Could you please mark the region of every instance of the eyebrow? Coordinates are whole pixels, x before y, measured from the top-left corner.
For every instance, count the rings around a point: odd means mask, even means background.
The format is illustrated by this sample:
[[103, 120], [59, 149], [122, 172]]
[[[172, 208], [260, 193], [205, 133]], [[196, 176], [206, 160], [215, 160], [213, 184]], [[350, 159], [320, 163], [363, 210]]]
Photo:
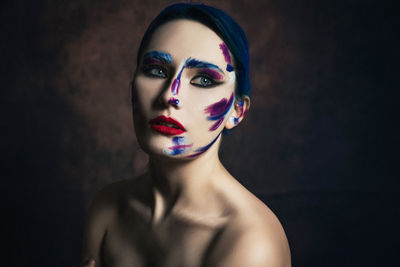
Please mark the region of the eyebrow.
[[185, 67], [190, 68], [209, 68], [216, 69], [223, 74], [225, 74], [224, 73], [221, 68], [218, 67], [218, 66], [211, 63], [202, 61], [192, 58], [188, 58], [185, 63]]
[[151, 51], [146, 53], [145, 53], [143, 57], [144, 59], [148, 58], [152, 58], [157, 60], [163, 63], [166, 63], [171, 64], [172, 62], [172, 58], [170, 54], [164, 52], [158, 51]]

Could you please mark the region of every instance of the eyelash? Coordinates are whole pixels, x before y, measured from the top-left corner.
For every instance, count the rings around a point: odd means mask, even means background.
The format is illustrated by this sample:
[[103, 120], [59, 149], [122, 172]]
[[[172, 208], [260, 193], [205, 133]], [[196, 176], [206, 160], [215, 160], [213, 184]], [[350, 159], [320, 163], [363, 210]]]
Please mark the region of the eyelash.
[[[167, 71], [165, 68], [159, 65], [146, 65], [148, 66], [143, 66], [142, 70], [144, 74], [150, 77], [159, 78], [166, 78], [168, 76]], [[163, 75], [158, 75], [150, 72], [153, 70], [160, 70], [165, 74]]]
[[[190, 84], [196, 87], [205, 88], [211, 88], [216, 86], [222, 83], [223, 82], [218, 82], [208, 74], [200, 73], [193, 78], [191, 79]], [[142, 69], [143, 73], [148, 76], [154, 78], [159, 78], [163, 79], [168, 77], [168, 73], [166, 69], [163, 67], [159, 65], [146, 65], [142, 67]], [[210, 85], [206, 86], [201, 85], [193, 82], [194, 80], [199, 78], [203, 78], [208, 79], [211, 83]], [[151, 72], [153, 70], [160, 70], [165, 74], [163, 75], [158, 75]]]
[[[222, 83], [220, 82], [218, 82], [213, 79], [213, 78], [206, 74], [200, 74], [191, 79], [190, 84], [197, 87], [204, 88], [211, 88], [216, 86]], [[207, 86], [203, 86], [199, 84], [193, 83], [194, 80], [199, 78], [203, 78], [208, 79], [211, 83], [211, 84]]]

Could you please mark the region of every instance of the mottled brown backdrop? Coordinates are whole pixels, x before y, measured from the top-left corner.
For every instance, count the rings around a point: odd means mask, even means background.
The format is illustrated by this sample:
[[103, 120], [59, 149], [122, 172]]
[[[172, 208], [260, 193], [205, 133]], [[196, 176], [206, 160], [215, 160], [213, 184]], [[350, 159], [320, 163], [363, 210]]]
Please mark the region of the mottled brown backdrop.
[[[227, 11], [242, 25], [249, 39], [251, 59], [252, 106], [244, 122], [224, 138], [220, 154], [225, 165], [238, 180], [270, 206], [280, 219], [286, 230], [292, 250], [294, 266], [392, 266], [398, 241], [399, 206], [399, 183], [397, 179], [397, 124], [395, 115], [396, 83], [394, 8], [389, 1], [299, 1], [289, 0], [251, 1], [237, 0], [233, 1], [202, 1]], [[131, 177], [143, 171], [147, 158], [138, 145], [133, 131], [129, 89], [140, 39], [151, 20], [161, 9], [173, 2], [160, 0], [34, 1], [7, 1], [1, 8], [2, 108], [2, 175], [6, 212], [1, 219], [6, 222], [3, 244], [8, 248], [4, 266], [70, 266], [78, 261], [85, 212], [93, 193], [110, 182]]]

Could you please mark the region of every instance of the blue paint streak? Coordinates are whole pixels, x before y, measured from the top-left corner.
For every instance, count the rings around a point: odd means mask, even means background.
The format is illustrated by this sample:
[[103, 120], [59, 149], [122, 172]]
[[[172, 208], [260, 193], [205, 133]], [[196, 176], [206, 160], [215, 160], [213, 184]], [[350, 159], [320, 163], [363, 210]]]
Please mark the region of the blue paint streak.
[[175, 98], [171, 97], [168, 101], [168, 105], [169, 104], [177, 106], [179, 105], [179, 100]]
[[158, 51], [151, 51], [144, 54], [143, 58], [150, 57], [157, 59], [162, 62], [172, 64], [172, 58], [170, 54]]
[[234, 70], [234, 67], [229, 64], [228, 63], [226, 69], [229, 73], [230, 72]]
[[217, 140], [221, 133], [219, 133], [215, 139], [209, 144], [203, 147], [196, 150], [195, 152], [204, 152], [210, 148], [215, 142]]
[[171, 153], [168, 154], [170, 155], [177, 155], [182, 154], [185, 150], [185, 148], [181, 148], [179, 149], [173, 149]]
[[[172, 140], [175, 146], [182, 145], [184, 144], [186, 140], [185, 137], [177, 136], [175, 138], [174, 136]], [[167, 154], [171, 155], [178, 155], [183, 153], [184, 151], [185, 153], [186, 148], [182, 147], [184, 148], [169, 149], [172, 150], [170, 153]]]
[[218, 120], [222, 118], [224, 116], [229, 112], [231, 108], [233, 103], [234, 103], [234, 97], [232, 101], [232, 102], [228, 108], [223, 112], [217, 115], [213, 116], [208, 116], [207, 119], [213, 121]]
[[223, 73], [224, 73], [218, 66], [211, 63], [206, 62], [195, 59], [192, 59], [190, 58], [186, 61], [185, 66], [188, 68], [211, 68], [216, 69]]
[[228, 109], [223, 112], [223, 113], [213, 116], [211, 116], [207, 117], [208, 120], [212, 120], [212, 121], [221, 119], [221, 118], [227, 114], [230, 109], [228, 107]]
[[180, 81], [181, 75], [183, 71], [184, 67], [185, 69], [185, 64], [181, 69], [179, 73], [178, 74], [177, 78], [175, 78], [179, 81]]
[[185, 141], [185, 137], [177, 136], [172, 138], [174, 139], [172, 140], [175, 146], [176, 145], [183, 145]]
[[180, 81], [181, 75], [185, 66], [183, 66], [178, 74], [177, 78], [174, 81], [172, 85], [172, 86], [171, 90], [173, 95], [177, 95], [179, 90], [180, 85]]

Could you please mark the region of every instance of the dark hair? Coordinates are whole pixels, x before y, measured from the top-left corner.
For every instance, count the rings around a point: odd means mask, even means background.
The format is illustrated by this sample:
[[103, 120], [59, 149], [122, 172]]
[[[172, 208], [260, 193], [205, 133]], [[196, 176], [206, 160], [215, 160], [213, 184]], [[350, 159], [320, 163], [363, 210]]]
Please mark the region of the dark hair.
[[249, 66], [249, 57], [248, 42], [245, 34], [242, 28], [228, 15], [222, 11], [216, 8], [202, 4], [179, 3], [171, 5], [166, 8], [153, 20], [145, 33], [138, 50], [137, 59], [137, 65], [139, 66], [143, 53], [150, 40], [152, 35], [157, 28], [170, 21], [178, 19], [186, 19], [198, 21], [213, 30], [225, 42], [233, 56], [234, 60], [234, 66], [236, 77], [236, 94], [239, 98], [244, 95], [249, 95], [250, 91], [249, 74], [248, 68]]

